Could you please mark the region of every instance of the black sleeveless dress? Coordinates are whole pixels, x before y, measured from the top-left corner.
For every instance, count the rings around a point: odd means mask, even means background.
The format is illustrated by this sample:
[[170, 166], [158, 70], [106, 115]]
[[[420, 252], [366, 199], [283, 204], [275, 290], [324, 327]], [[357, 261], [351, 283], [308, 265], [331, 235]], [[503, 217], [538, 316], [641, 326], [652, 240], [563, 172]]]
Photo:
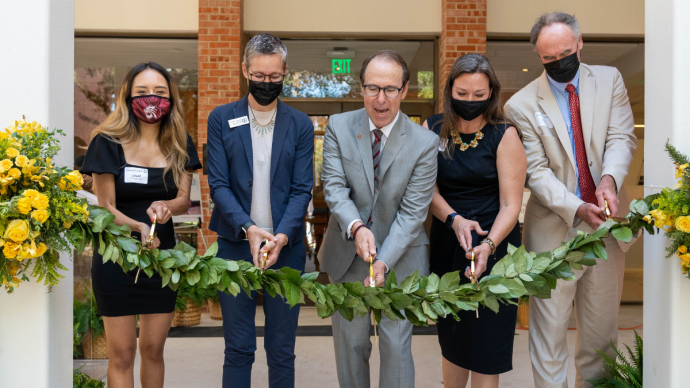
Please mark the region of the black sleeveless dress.
[[[90, 143], [81, 171], [85, 174], [113, 174], [115, 179], [116, 208], [125, 215], [137, 221], [152, 225], [146, 211], [152, 202], [170, 200], [176, 198], [178, 192], [172, 173], [165, 174], [165, 186], [163, 180], [163, 168], [149, 168], [127, 164], [121, 145], [112, 141], [108, 137], [98, 134]], [[150, 278], [142, 271], [135, 284], [136, 270], [125, 273], [120, 265], [112, 262], [103, 263], [102, 255], [98, 254], [98, 240], [94, 244], [94, 252], [91, 271], [93, 287], [99, 314], [106, 317], [125, 316], [143, 314], [170, 313], [174, 311], [176, 292], [167, 287], [162, 288], [162, 278], [157, 274]], [[171, 220], [164, 224], [157, 224], [155, 231], [160, 241], [160, 249], [170, 249], [176, 245], [173, 224]], [[186, 166], [187, 171], [202, 168], [192, 138], [187, 134], [187, 153], [190, 159]], [[125, 181], [126, 172], [137, 171], [132, 169], [147, 170], [147, 179], [139, 178], [137, 183]], [[140, 241], [140, 233], [133, 232], [132, 236]]]
[[[461, 151], [456, 147], [451, 159], [446, 159], [439, 150], [437, 184], [441, 195], [456, 212], [467, 219], [477, 221], [483, 230], [490, 231], [499, 211], [499, 185], [496, 161], [497, 149], [506, 129], [504, 125], [487, 125], [482, 130], [484, 138], [478, 141], [478, 147]], [[517, 312], [517, 306], [501, 304], [498, 314], [480, 305], [478, 319], [473, 311], [459, 311], [460, 322], [451, 317], [438, 320], [437, 328], [443, 357], [454, 364], [477, 373], [492, 375], [512, 371], [513, 346]], [[430, 271], [440, 276], [448, 272], [460, 271], [461, 283], [471, 282], [463, 275], [470, 263], [453, 230], [446, 227], [445, 221], [433, 217], [430, 236]], [[488, 258], [487, 268], [482, 276], [488, 275], [497, 261], [507, 254], [507, 245], [521, 246], [520, 223], [516, 222], [515, 227], [497, 247], [496, 253]], [[439, 114], [427, 118], [427, 125], [436, 133], [440, 133], [443, 115]], [[484, 237], [472, 231], [472, 246], [477, 246]], [[461, 134], [462, 140], [469, 144], [476, 134]]]

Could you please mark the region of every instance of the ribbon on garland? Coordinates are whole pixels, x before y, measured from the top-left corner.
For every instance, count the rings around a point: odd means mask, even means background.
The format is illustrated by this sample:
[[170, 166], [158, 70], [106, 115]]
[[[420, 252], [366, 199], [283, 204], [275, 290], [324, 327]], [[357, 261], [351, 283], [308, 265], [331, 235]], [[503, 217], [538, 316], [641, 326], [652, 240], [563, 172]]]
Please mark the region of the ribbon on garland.
[[559, 279], [574, 280], [573, 270], [595, 265], [597, 258], [607, 259], [603, 238], [609, 235], [628, 243], [631, 239], [634, 231], [609, 218], [592, 235], [579, 231], [576, 237], [550, 252], [538, 253], [527, 252], [524, 246], [516, 247], [509, 245], [508, 254], [495, 264], [492, 272], [475, 283], [460, 284], [460, 272], [447, 273], [441, 277], [433, 273], [428, 276], [420, 276], [417, 271], [399, 283], [393, 270], [388, 275], [383, 287], [366, 287], [360, 282], [333, 284], [321, 284], [316, 281], [318, 273], [302, 273], [289, 267], [263, 270], [248, 262], [227, 260], [215, 256], [219, 248], [215, 242], [201, 257], [189, 244], [179, 243], [172, 249], [140, 249], [141, 243], [130, 236], [130, 228], [114, 224], [115, 216], [105, 208], [90, 206], [88, 223], [79, 225], [74, 236], [77, 242], [77, 251], [81, 252], [89, 242], [97, 240], [104, 262], [111, 261], [120, 264], [125, 272], [140, 268], [148, 277], [157, 272], [163, 279], [163, 287], [168, 286], [175, 290], [183, 283], [195, 287], [216, 289], [232, 295], [244, 292], [250, 295], [251, 291], [265, 292], [272, 297], [279, 295], [291, 306], [304, 302], [306, 297], [314, 302], [319, 316], [325, 318], [339, 311], [348, 321], [372, 311], [377, 324], [383, 315], [393, 320], [406, 319], [416, 326], [428, 326], [428, 320], [436, 322], [439, 317], [453, 316], [457, 320], [459, 310], [477, 310], [480, 303], [494, 311], [499, 311], [499, 303], [514, 304], [518, 297], [531, 295], [541, 298], [549, 298]]

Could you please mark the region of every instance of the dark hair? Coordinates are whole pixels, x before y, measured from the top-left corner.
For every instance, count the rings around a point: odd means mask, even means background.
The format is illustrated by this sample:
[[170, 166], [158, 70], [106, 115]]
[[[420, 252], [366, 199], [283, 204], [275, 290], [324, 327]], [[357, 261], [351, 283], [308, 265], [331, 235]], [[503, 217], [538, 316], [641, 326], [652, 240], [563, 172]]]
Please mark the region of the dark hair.
[[279, 54], [282, 59], [284, 68], [287, 64], [287, 49], [283, 42], [279, 38], [269, 34], [263, 33], [265, 34], [260, 34], [253, 37], [247, 43], [244, 54], [243, 61], [246, 67], [249, 67], [252, 59], [257, 55], [268, 55]]
[[481, 54], [467, 54], [456, 59], [452, 66], [446, 83], [443, 92], [443, 120], [436, 125], [442, 125], [440, 133], [440, 139], [449, 139], [444, 151], [444, 157], [448, 158], [452, 157], [454, 147], [452, 147], [451, 134], [457, 130], [459, 121], [459, 115], [454, 111], [451, 100], [454, 81], [463, 74], [468, 74], [483, 73], [488, 77], [491, 94], [489, 98], [491, 101], [489, 107], [483, 114], [485, 120], [490, 124], [494, 125], [503, 123], [506, 128], [513, 125], [505, 117], [500, 95], [501, 87], [498, 79], [487, 57]]
[[550, 13], [544, 13], [536, 20], [530, 34], [530, 41], [533, 46], [536, 46], [537, 40], [542, 28], [555, 23], [561, 23], [569, 27], [577, 40], [580, 36], [580, 28], [577, 20], [574, 15], [561, 12], [554, 12]]
[[140, 136], [140, 130], [138, 121], [132, 109], [131, 104], [132, 99], [131, 94], [135, 77], [142, 72], [148, 69], [154, 70], [163, 76], [166, 81], [170, 95], [171, 107], [170, 113], [163, 118], [160, 124], [160, 131], [158, 137], [158, 142], [161, 153], [166, 156], [166, 166], [164, 170], [164, 175], [171, 171], [173, 175], [176, 186], [180, 186], [181, 178], [187, 174], [185, 166], [189, 160], [187, 153], [187, 136], [184, 119], [184, 113], [181, 106], [178, 90], [169, 72], [159, 64], [152, 62], [136, 64], [126, 75], [115, 103], [115, 108], [101, 124], [92, 131], [92, 138], [101, 133], [109, 137], [114, 141], [120, 143], [127, 143], [138, 140]]
[[402, 82], [403, 89], [410, 79], [410, 75], [408, 67], [406, 62], [402, 56], [396, 52], [391, 50], [382, 50], [371, 55], [364, 60], [360, 73], [360, 82], [363, 86], [365, 82], [365, 76], [366, 70], [370, 62], [375, 59], [380, 58], [387, 61], [396, 63], [401, 66], [403, 71]]

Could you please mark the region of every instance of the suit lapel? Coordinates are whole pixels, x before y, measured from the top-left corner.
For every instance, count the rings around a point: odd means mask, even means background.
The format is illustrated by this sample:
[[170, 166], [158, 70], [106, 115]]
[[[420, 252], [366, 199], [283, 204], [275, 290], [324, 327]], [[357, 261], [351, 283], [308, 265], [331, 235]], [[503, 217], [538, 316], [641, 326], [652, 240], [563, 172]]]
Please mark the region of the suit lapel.
[[575, 159], [572, 150], [572, 146], [565, 122], [562, 115], [557, 102], [550, 87], [545, 71], [540, 78], [538, 95], [540, 99], [539, 104], [554, 125], [556, 132], [569, 159], [574, 169], [576, 169]]
[[277, 110], [275, 119], [275, 123], [273, 131], [273, 135], [271, 157], [271, 165], [270, 178], [272, 183], [282, 150], [289, 127], [290, 119], [286, 105], [282, 101], [278, 100]]
[[404, 123], [408, 117], [401, 112], [398, 120], [393, 127], [386, 141], [380, 161], [378, 177], [379, 184], [381, 184], [387, 171], [405, 143], [405, 137], [406, 135]]
[[580, 107], [583, 136], [587, 154], [590, 154], [590, 144], [592, 135], [593, 117], [595, 102], [595, 95], [596, 91], [594, 75], [585, 67], [581, 65], [580, 69], [579, 90]]
[[[251, 128], [250, 124], [246, 124], [233, 128], [233, 129], [238, 131], [240, 136], [241, 141], [242, 141], [250, 169], [250, 173], [253, 174], [253, 152], [251, 136]], [[238, 104], [233, 110], [234, 118], [248, 117], [248, 99], [246, 95]]]
[[363, 119], [361, 120], [361, 124], [359, 128], [355, 127], [355, 133], [352, 134], [357, 138], [358, 146], [372, 195], [374, 192], [374, 179], [373, 160], [370, 129], [369, 119], [364, 109], [362, 109], [363, 115]]

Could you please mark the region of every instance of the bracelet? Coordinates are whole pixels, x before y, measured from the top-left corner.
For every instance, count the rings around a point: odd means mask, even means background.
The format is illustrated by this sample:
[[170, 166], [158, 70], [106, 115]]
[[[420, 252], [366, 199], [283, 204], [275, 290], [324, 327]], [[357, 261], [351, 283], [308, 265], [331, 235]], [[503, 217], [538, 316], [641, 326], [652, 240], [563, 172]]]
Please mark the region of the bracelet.
[[355, 229], [355, 230], [352, 235], [352, 238], [355, 239], [356, 237], [357, 232], [363, 227], [365, 227], [365, 225], [363, 224], [359, 226]]
[[495, 244], [492, 239], [488, 238], [483, 239], [480, 244], [483, 243], [487, 243], [490, 247], [492, 256], [494, 253], [495, 255], [496, 248]]
[[154, 203], [159, 203], [165, 207], [167, 210], [167, 205], [161, 201], [154, 201], [153, 203], [152, 201], [152, 205]]

